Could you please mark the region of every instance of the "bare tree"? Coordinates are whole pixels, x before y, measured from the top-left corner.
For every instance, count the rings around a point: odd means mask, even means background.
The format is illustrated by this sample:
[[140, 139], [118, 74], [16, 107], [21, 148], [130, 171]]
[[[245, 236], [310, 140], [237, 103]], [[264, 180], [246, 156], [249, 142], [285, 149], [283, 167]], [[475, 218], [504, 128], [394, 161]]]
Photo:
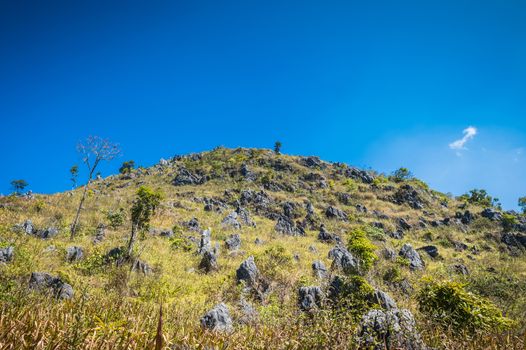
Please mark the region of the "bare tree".
[[101, 161], [110, 161], [119, 155], [120, 155], [121, 151], [118, 144], [112, 143], [110, 140], [101, 138], [97, 136], [90, 136], [83, 142], [78, 143], [77, 150], [82, 156], [82, 160], [88, 169], [88, 180], [84, 188], [82, 196], [77, 210], [76, 215], [71, 227], [71, 238], [73, 238], [76, 232], [80, 215], [86, 196], [90, 184], [93, 178], [93, 175], [97, 167]]

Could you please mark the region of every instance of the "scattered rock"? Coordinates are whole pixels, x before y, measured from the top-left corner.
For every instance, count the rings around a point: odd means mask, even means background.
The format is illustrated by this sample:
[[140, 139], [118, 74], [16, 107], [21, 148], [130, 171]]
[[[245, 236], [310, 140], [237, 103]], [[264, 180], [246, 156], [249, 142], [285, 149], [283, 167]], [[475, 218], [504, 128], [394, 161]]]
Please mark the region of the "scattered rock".
[[207, 211], [221, 212], [229, 207], [226, 203], [223, 202], [223, 201], [211, 198], [203, 198], [204, 206], [204, 210]]
[[198, 221], [197, 218], [193, 218], [187, 222], [184, 222], [183, 225], [184, 226], [187, 228], [192, 231], [196, 231], [196, 232], [200, 231], [200, 226]]
[[393, 197], [393, 202], [398, 205], [407, 204], [414, 209], [423, 209], [424, 205], [422, 200], [417, 190], [408, 184], [403, 184], [405, 185], [400, 186], [398, 190], [395, 193]]
[[432, 245], [428, 245], [420, 248], [418, 248], [418, 250], [422, 250], [426, 252], [430, 257], [435, 258], [439, 256], [438, 248], [437, 247]]
[[82, 248], [77, 246], [71, 246], [66, 249], [66, 261], [71, 263], [79, 260], [83, 258], [84, 253]]
[[416, 324], [413, 316], [408, 310], [395, 308], [390, 310], [372, 310], [363, 316], [360, 325], [357, 337], [360, 348], [364, 348], [377, 350], [392, 349], [421, 350], [427, 349], [420, 336], [416, 328]]
[[251, 182], [256, 180], [257, 179], [257, 175], [251, 171], [246, 163], [243, 163], [241, 167], [240, 172], [244, 179], [247, 181]]
[[339, 209], [333, 206], [329, 206], [326, 210], [325, 213], [326, 217], [330, 219], [336, 219], [344, 221], [348, 221], [348, 217], [346, 213]]
[[245, 208], [239, 206], [236, 208], [236, 212], [238, 216], [238, 220], [240, 220], [241, 224], [246, 226], [255, 227], [256, 227], [256, 223], [251, 219], [249, 211]]
[[226, 239], [225, 244], [227, 249], [230, 250], [237, 250], [240, 248], [241, 244], [241, 239], [239, 234], [233, 234], [228, 238]]
[[525, 234], [517, 233], [504, 233], [501, 237], [501, 242], [507, 245], [509, 249], [510, 248], [514, 248], [517, 249], [522, 250], [526, 249], [526, 236]]
[[386, 293], [381, 290], [377, 289], [376, 289], [373, 295], [374, 302], [378, 303], [383, 309], [388, 310], [396, 309], [397, 307], [396, 302]]
[[404, 218], [400, 218], [398, 221], [398, 224], [401, 229], [406, 231], [411, 229], [412, 227]]
[[138, 259], [137, 259], [133, 262], [132, 267], [132, 271], [142, 273], [146, 275], [150, 274], [152, 271], [151, 267], [146, 263]]
[[243, 324], [254, 324], [257, 320], [259, 315], [255, 308], [249, 303], [245, 300], [241, 299], [238, 304], [239, 308], [241, 312], [241, 315], [239, 319], [239, 322]]
[[220, 303], [213, 308], [204, 315], [201, 319], [201, 323], [202, 327], [212, 331], [227, 332], [231, 331], [233, 328], [233, 323], [229, 313], [228, 307], [224, 303]]
[[275, 226], [275, 230], [283, 234], [294, 236], [303, 236], [306, 234], [305, 233], [304, 229], [300, 226], [296, 225], [296, 223], [290, 218], [286, 216], [283, 215], [279, 217], [277, 222]]
[[303, 157], [299, 159], [299, 163], [304, 166], [310, 168], [322, 169], [325, 168], [326, 164], [325, 162], [321, 161], [319, 157], [314, 156], [310, 156], [308, 157]]
[[355, 206], [357, 212], [363, 213], [367, 213], [368, 211], [368, 209], [363, 205], [359, 204]]
[[191, 185], [199, 185], [204, 183], [207, 181], [206, 177], [203, 177], [196, 174], [192, 173], [188, 170], [186, 168], [182, 168], [174, 179], [172, 183], [176, 186]]
[[29, 289], [41, 292], [42, 293], [47, 293], [55, 298], [60, 299], [70, 299], [73, 297], [74, 293], [72, 286], [70, 284], [66, 283], [59, 278], [43, 272], [32, 272], [29, 282]]
[[339, 202], [345, 205], [352, 205], [353, 199], [352, 201], [352, 196], [348, 193], [339, 193], [337, 194], [338, 200]]
[[97, 244], [103, 241], [105, 237], [105, 225], [101, 223], [100, 223], [97, 228], [97, 230], [92, 242], [95, 244]]
[[386, 248], [383, 249], [382, 252], [383, 257], [387, 260], [395, 260], [397, 255], [396, 256], [396, 252], [392, 249], [386, 247]]
[[332, 266], [333, 269], [339, 269], [349, 274], [355, 273], [359, 273], [359, 264], [357, 259], [353, 257], [351, 253], [347, 249], [341, 245], [337, 245], [328, 252], [328, 257], [333, 259]]
[[260, 238], [256, 238], [254, 242], [254, 244], [259, 245], [263, 244], [264, 243]]
[[198, 254], [203, 254], [207, 252], [211, 251], [211, 230], [209, 227], [209, 229], [202, 231], [200, 240], [198, 248]]
[[474, 215], [468, 210], [467, 210], [462, 213], [463, 212], [457, 212], [456, 211], [455, 218], [459, 219], [461, 223], [465, 225], [469, 225], [473, 220], [474, 219]]
[[324, 224], [323, 223], [320, 227], [320, 231], [318, 235], [318, 240], [328, 243], [335, 242], [340, 242], [340, 237], [328, 232], [326, 229]]
[[404, 244], [399, 252], [399, 255], [409, 260], [410, 265], [409, 266], [411, 270], [416, 270], [423, 269], [424, 267], [424, 263], [417, 251], [409, 244], [407, 243], [405, 244]]
[[254, 261], [254, 257], [250, 256], [244, 261], [236, 271], [236, 275], [238, 282], [244, 281], [247, 286], [253, 286], [257, 284], [259, 277], [259, 271]]
[[320, 308], [322, 306], [323, 296], [323, 292], [319, 286], [311, 286], [307, 287], [300, 287], [298, 292], [299, 296], [299, 305], [301, 310], [306, 311], [311, 311], [314, 309]]
[[217, 259], [216, 255], [209, 251], [205, 251], [203, 255], [202, 259], [198, 268], [206, 273], [208, 273], [219, 270], [218, 269]]
[[345, 176], [356, 180], [360, 180], [364, 183], [368, 184], [372, 184], [374, 180], [374, 177], [369, 173], [368, 172], [354, 167], [350, 167], [345, 170]]
[[237, 212], [234, 211], [229, 214], [223, 219], [221, 224], [223, 228], [227, 228], [240, 229], [241, 227], [241, 225], [238, 220], [237, 221], [238, 216]]
[[10, 246], [0, 249], [0, 263], [7, 263], [12, 261], [14, 253], [14, 248], [13, 246]]
[[312, 267], [313, 273], [315, 277], [323, 279], [327, 277], [328, 275], [327, 270], [323, 262], [318, 260], [319, 261], [315, 261], [312, 263]]
[[494, 209], [492, 208], [485, 208], [480, 214], [481, 216], [489, 219], [492, 221], [500, 221], [502, 218], [502, 214]]
[[404, 231], [403, 231], [399, 229], [399, 230], [388, 232], [388, 235], [393, 238], [396, 239], [401, 239], [405, 236]]
[[453, 271], [458, 274], [464, 275], [468, 275], [470, 274], [469, 270], [465, 265], [461, 264], [457, 264], [453, 265]]

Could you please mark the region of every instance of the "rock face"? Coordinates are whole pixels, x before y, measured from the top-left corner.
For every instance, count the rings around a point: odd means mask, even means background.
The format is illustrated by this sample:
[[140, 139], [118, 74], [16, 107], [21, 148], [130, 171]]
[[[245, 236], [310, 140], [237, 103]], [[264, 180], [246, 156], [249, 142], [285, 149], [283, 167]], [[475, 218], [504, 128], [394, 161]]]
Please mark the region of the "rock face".
[[239, 206], [236, 208], [236, 212], [238, 216], [237, 218], [241, 223], [243, 225], [252, 227], [256, 227], [256, 223], [252, 221], [249, 211], [245, 208]]
[[208, 273], [219, 270], [218, 269], [218, 267], [217, 258], [215, 254], [209, 251], [206, 251], [203, 255], [202, 259], [198, 268], [206, 273]]
[[48, 294], [58, 299], [70, 299], [73, 297], [74, 293], [72, 286], [67, 283], [63, 282], [60, 278], [53, 276], [47, 273], [39, 272], [32, 272], [29, 282], [29, 288], [33, 290]]
[[410, 244], [406, 243], [402, 247], [399, 252], [399, 255], [409, 260], [409, 266], [411, 270], [419, 270], [424, 268], [424, 263], [418, 253]]
[[426, 347], [421, 338], [416, 328], [414, 317], [407, 309], [396, 309], [389, 310], [372, 310], [363, 316], [360, 324], [360, 328], [357, 335], [357, 339], [361, 349], [364, 348], [377, 350], [392, 349], [419, 350], [424, 350]]
[[84, 254], [83, 250], [81, 247], [75, 246], [71, 246], [66, 249], [66, 261], [71, 262], [69, 263], [74, 262], [79, 260], [83, 258]]
[[344, 221], [348, 221], [348, 217], [346, 213], [339, 209], [333, 206], [329, 206], [326, 210], [325, 213], [326, 217], [330, 219], [336, 219]]
[[439, 256], [438, 248], [436, 246], [432, 245], [428, 245], [417, 249], [420, 250], [425, 251], [430, 257], [435, 258]]
[[326, 267], [325, 266], [322, 261], [315, 261], [312, 263], [312, 267], [313, 273], [317, 278], [321, 278], [323, 279], [327, 277], [328, 276]]
[[298, 293], [299, 295], [298, 302], [301, 310], [306, 311], [310, 311], [318, 308], [322, 306], [323, 296], [323, 292], [319, 286], [310, 286], [308, 287], [300, 287]]
[[14, 253], [14, 248], [13, 246], [10, 246], [0, 249], [0, 263], [7, 263], [12, 261]]
[[240, 266], [236, 272], [236, 276], [238, 281], [244, 281], [247, 286], [254, 286], [257, 284], [259, 277], [259, 271], [254, 261], [254, 257], [250, 255]]
[[201, 324], [203, 328], [214, 331], [227, 332], [233, 330], [233, 323], [229, 313], [228, 307], [224, 303], [220, 303], [213, 308], [204, 315], [201, 319]]
[[226, 239], [225, 244], [227, 249], [230, 250], [237, 250], [240, 248], [241, 244], [241, 239], [239, 234], [234, 234], [232, 235]]
[[328, 254], [328, 257], [333, 259], [332, 266], [333, 269], [338, 269], [343, 271], [348, 274], [355, 273], [359, 273], [359, 264], [357, 259], [353, 257], [351, 253], [344, 247], [338, 244], [337, 246], [330, 250]]
[[481, 216], [489, 219], [492, 221], [500, 221], [502, 218], [502, 214], [494, 209], [492, 208], [485, 208], [480, 214]]
[[526, 249], [526, 236], [525, 234], [517, 233], [504, 233], [501, 237], [501, 242], [502, 242], [508, 246], [508, 248], [522, 250]]
[[422, 200], [420, 196], [415, 188], [408, 184], [403, 184], [405, 185], [400, 186], [396, 193], [394, 194], [393, 198], [393, 202], [400, 205], [405, 204], [409, 205], [412, 209], [423, 209], [424, 205]]

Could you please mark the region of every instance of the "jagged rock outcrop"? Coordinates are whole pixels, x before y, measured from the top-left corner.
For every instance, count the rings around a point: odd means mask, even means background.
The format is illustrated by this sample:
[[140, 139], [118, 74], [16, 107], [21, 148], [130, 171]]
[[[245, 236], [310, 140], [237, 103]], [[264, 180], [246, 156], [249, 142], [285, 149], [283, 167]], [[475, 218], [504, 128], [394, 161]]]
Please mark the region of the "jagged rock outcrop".
[[328, 276], [327, 269], [323, 263], [323, 262], [320, 261], [319, 260], [312, 262], [312, 267], [313, 273], [315, 277], [323, 279], [327, 277]]
[[253, 256], [250, 256], [244, 261], [236, 271], [236, 275], [238, 282], [242, 281], [248, 286], [252, 286], [257, 285], [259, 278], [259, 271], [255, 263]]
[[408, 259], [409, 263], [409, 266], [411, 270], [418, 270], [423, 269], [425, 265], [419, 254], [410, 244], [406, 243], [402, 247], [399, 252], [399, 255], [404, 258]]
[[241, 225], [238, 220], [238, 216], [237, 212], [234, 211], [229, 214], [223, 219], [221, 224], [223, 228], [241, 229]]
[[219, 270], [218, 269], [218, 265], [216, 256], [213, 252], [207, 251], [203, 254], [201, 261], [198, 268], [206, 273], [208, 273]]
[[48, 294], [53, 297], [59, 299], [70, 299], [73, 297], [74, 293], [72, 286], [61, 279], [44, 272], [32, 272], [29, 282], [29, 289]]
[[231, 234], [225, 241], [226, 248], [229, 250], [238, 250], [241, 246], [241, 239], [239, 234]]
[[211, 246], [211, 232], [210, 228], [202, 231], [200, 240], [198, 248], [198, 254], [199, 254], [203, 255], [206, 251], [207, 252], [211, 251], [212, 247]]
[[372, 310], [365, 314], [362, 318], [357, 336], [357, 340], [360, 347], [364, 348], [377, 350], [392, 349], [419, 350], [425, 350], [426, 348], [416, 328], [416, 323], [412, 314], [408, 310], [395, 308], [390, 310]]
[[420, 250], [421, 250], [427, 253], [430, 257], [435, 258], [436, 258], [439, 256], [438, 247], [437, 247], [433, 245], [430, 245], [419, 248], [417, 249]]
[[296, 224], [292, 219], [286, 216], [283, 215], [279, 217], [277, 222], [275, 226], [275, 230], [280, 233], [293, 236], [302, 236], [306, 235], [304, 230], [301, 226]]
[[0, 263], [7, 263], [12, 261], [13, 260], [14, 252], [14, 247], [12, 246], [7, 246], [9, 247], [1, 248], [0, 251]]
[[322, 290], [319, 286], [309, 286], [307, 287], [300, 287], [298, 291], [298, 302], [301, 310], [306, 311], [311, 311], [321, 307], [324, 297]]
[[98, 225], [97, 230], [95, 236], [92, 241], [95, 244], [97, 244], [101, 242], [105, 239], [105, 225], [101, 223], [101, 224]]
[[327, 231], [324, 224], [323, 223], [320, 227], [320, 231], [318, 235], [318, 240], [328, 243], [340, 242], [342, 240], [337, 235], [330, 233]]
[[494, 209], [492, 208], [485, 208], [480, 214], [482, 217], [487, 218], [492, 221], [500, 221], [502, 218], [502, 214]]
[[201, 323], [202, 327], [213, 331], [228, 332], [233, 329], [233, 324], [228, 307], [224, 303], [220, 303], [213, 308], [204, 315], [201, 319]]
[[378, 289], [377, 288], [373, 294], [373, 301], [382, 307], [383, 309], [388, 310], [396, 309], [397, 305], [395, 301], [386, 293], [381, 290]]
[[204, 183], [208, 180], [205, 176], [201, 176], [197, 174], [191, 172], [185, 168], [181, 168], [178, 173], [174, 179], [172, 183], [176, 186], [191, 185], [199, 185]]
[[348, 217], [347, 214], [343, 211], [333, 206], [328, 206], [325, 212], [326, 217], [330, 219], [335, 219], [343, 221], [348, 221]]
[[67, 248], [66, 249], [66, 261], [71, 263], [79, 260], [83, 258], [84, 254], [84, 252], [82, 248], [77, 246], [71, 246]]
[[145, 262], [138, 259], [135, 259], [132, 265], [132, 271], [141, 273], [145, 275], [152, 273], [152, 268]]
[[405, 204], [409, 205], [412, 209], [424, 209], [424, 203], [420, 196], [418, 192], [415, 188], [408, 184], [403, 184], [405, 185], [400, 186], [398, 190], [395, 193], [393, 197], [393, 202], [400, 205]]
[[333, 260], [331, 268], [340, 270], [346, 273], [350, 274], [359, 272], [359, 262], [346, 248], [341, 245], [337, 245], [329, 251], [328, 256], [330, 258]]

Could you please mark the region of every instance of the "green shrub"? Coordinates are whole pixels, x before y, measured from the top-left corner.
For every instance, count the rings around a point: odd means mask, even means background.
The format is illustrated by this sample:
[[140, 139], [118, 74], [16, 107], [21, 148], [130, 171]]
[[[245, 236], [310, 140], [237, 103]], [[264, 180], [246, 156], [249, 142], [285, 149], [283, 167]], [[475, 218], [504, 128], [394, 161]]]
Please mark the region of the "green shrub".
[[115, 229], [123, 225], [125, 218], [125, 212], [123, 208], [120, 208], [116, 211], [108, 211], [106, 215], [106, 219], [107, 219], [111, 228]]
[[393, 172], [390, 178], [392, 181], [396, 182], [400, 182], [412, 179], [413, 178], [413, 174], [406, 168], [405, 167], [401, 167]]
[[282, 272], [287, 274], [287, 271], [292, 265], [294, 259], [292, 254], [286, 250], [284, 246], [280, 244], [276, 244], [269, 247], [260, 255], [256, 256], [257, 264], [265, 275], [269, 277], [277, 276]]
[[101, 272], [106, 262], [104, 253], [98, 248], [96, 248], [90, 253], [86, 257], [75, 264], [75, 268], [79, 270], [82, 274], [89, 275], [95, 274]]
[[482, 189], [472, 189], [467, 193], [459, 197], [459, 200], [465, 201], [472, 204], [476, 204], [487, 207], [491, 206], [500, 207], [499, 200], [489, 195], [486, 190]]
[[383, 230], [377, 227], [375, 227], [370, 225], [366, 225], [362, 227], [368, 238], [372, 240], [381, 241], [385, 241], [385, 234]]
[[509, 328], [513, 323], [510, 319], [503, 317], [499, 309], [488, 300], [469, 292], [465, 290], [465, 284], [451, 281], [442, 282], [438, 282], [428, 279], [425, 285], [420, 291], [417, 297], [420, 311], [439, 325], [443, 327], [460, 333], [464, 331], [470, 333], [498, 330], [503, 330]]
[[332, 294], [331, 297], [335, 310], [350, 313], [353, 319], [357, 320], [365, 313], [369, 310], [377, 306], [375, 302], [374, 293], [374, 289], [363, 277], [356, 275], [351, 276], [338, 276], [337, 293]]
[[172, 230], [174, 234], [172, 238], [170, 238], [171, 247], [174, 249], [178, 250], [182, 250], [187, 252], [192, 250], [193, 249], [193, 245], [189, 238], [184, 235], [180, 226], [176, 225], [175, 225]]
[[394, 265], [395, 266], [390, 266], [385, 272], [383, 275], [383, 281], [391, 283], [398, 282], [402, 280], [402, 276], [400, 268], [398, 266]]
[[502, 226], [504, 231], [508, 232], [512, 230], [518, 222], [517, 218], [514, 215], [510, 214], [503, 214], [502, 218], [501, 223]]
[[348, 248], [350, 252], [357, 256], [360, 261], [360, 266], [363, 271], [367, 271], [373, 264], [378, 258], [375, 253], [376, 247], [367, 237], [366, 231], [362, 228], [357, 228], [349, 233]]

